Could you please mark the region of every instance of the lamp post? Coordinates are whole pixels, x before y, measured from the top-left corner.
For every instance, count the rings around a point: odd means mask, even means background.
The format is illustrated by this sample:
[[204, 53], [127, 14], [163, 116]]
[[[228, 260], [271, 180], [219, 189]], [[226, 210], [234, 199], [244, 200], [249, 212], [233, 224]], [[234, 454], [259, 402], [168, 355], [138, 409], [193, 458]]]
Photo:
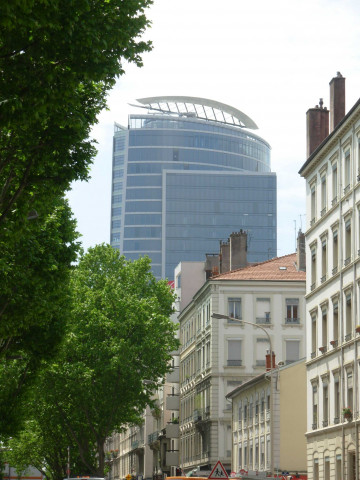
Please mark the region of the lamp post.
[[266, 333], [269, 342], [270, 352], [270, 468], [271, 474], [273, 471], [273, 438], [274, 434], [273, 429], [273, 407], [272, 403], [273, 397], [272, 393], [273, 383], [272, 379], [273, 375], [273, 355], [272, 344], [270, 336], [268, 331], [261, 325], [255, 323], [240, 319], [235, 318], [228, 315], [221, 314], [217, 313], [212, 313], [212, 318], [217, 319], [225, 319], [233, 321], [244, 324], [248, 324], [260, 329]]

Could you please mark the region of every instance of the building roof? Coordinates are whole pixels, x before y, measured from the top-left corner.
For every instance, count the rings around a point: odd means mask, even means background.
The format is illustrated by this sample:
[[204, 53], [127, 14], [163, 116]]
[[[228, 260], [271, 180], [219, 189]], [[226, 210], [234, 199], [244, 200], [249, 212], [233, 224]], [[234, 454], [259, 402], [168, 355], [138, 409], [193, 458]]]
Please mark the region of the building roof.
[[212, 100], [198, 97], [178, 96], [157, 96], [137, 99], [138, 102], [144, 105], [149, 109], [158, 111], [164, 113], [170, 113], [190, 117], [194, 117], [198, 118], [251, 129], [258, 129], [256, 123], [248, 116], [239, 110], [231, 106]]
[[260, 263], [251, 265], [244, 268], [235, 270], [212, 277], [213, 280], [235, 280], [258, 281], [306, 281], [306, 272], [298, 270], [296, 264], [296, 252], [285, 256], [273, 258], [273, 259]]

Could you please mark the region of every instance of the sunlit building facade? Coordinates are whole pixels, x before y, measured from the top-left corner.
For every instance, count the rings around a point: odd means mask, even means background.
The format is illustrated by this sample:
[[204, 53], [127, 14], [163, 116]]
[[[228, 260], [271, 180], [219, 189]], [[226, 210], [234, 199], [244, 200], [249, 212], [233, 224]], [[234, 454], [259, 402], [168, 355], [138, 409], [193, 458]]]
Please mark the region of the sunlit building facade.
[[172, 279], [175, 267], [181, 261], [202, 261], [206, 253], [218, 251], [219, 241], [227, 237], [230, 232], [242, 229], [248, 232], [248, 262], [262, 261], [276, 256], [276, 174], [271, 172], [269, 144], [251, 131], [258, 127], [249, 117], [235, 108], [210, 100], [188, 97], [155, 97], [138, 100], [140, 107], [147, 109], [144, 113], [130, 115], [128, 127], [115, 124], [113, 155], [111, 230], [111, 246], [119, 249], [127, 258], [134, 259], [147, 254], [152, 260], [152, 270], [157, 277]]

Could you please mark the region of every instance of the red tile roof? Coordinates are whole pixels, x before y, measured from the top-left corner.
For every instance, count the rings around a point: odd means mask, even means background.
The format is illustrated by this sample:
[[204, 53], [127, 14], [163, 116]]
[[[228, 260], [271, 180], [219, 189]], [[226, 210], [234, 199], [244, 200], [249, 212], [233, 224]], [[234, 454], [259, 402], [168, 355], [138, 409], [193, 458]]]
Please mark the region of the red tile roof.
[[306, 272], [297, 270], [296, 263], [296, 252], [285, 256], [273, 258], [273, 259], [260, 263], [250, 265], [244, 268], [235, 270], [211, 277], [215, 280], [242, 280], [275, 281], [306, 281]]

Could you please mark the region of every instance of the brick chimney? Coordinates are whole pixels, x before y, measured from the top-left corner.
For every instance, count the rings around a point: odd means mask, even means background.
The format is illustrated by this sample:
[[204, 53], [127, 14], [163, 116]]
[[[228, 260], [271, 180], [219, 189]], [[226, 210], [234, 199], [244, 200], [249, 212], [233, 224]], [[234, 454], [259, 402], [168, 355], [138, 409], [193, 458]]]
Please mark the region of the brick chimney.
[[270, 370], [275, 368], [276, 367], [275, 360], [275, 355], [273, 351], [272, 354], [272, 366], [271, 363], [271, 359], [270, 350], [267, 350], [266, 355], [266, 371], [270, 371]]
[[314, 107], [309, 109], [306, 114], [307, 126], [307, 157], [309, 157], [313, 152], [322, 142], [329, 134], [329, 112], [326, 107], [323, 107], [323, 99], [320, 99], [319, 104]]
[[334, 130], [339, 123], [345, 116], [345, 79], [340, 72], [337, 72], [337, 76], [332, 79], [329, 84], [330, 86], [330, 133]]
[[238, 232], [233, 232], [230, 236], [230, 271], [240, 268], [244, 268], [247, 264], [247, 232], [241, 230]]
[[299, 229], [297, 240], [297, 259], [296, 261], [297, 265], [297, 269], [300, 271], [306, 271], [306, 260], [305, 239], [305, 234], [300, 230]]
[[224, 242], [220, 241], [220, 248], [219, 261], [220, 273], [224, 273], [230, 271], [230, 241], [228, 238], [228, 242]]

